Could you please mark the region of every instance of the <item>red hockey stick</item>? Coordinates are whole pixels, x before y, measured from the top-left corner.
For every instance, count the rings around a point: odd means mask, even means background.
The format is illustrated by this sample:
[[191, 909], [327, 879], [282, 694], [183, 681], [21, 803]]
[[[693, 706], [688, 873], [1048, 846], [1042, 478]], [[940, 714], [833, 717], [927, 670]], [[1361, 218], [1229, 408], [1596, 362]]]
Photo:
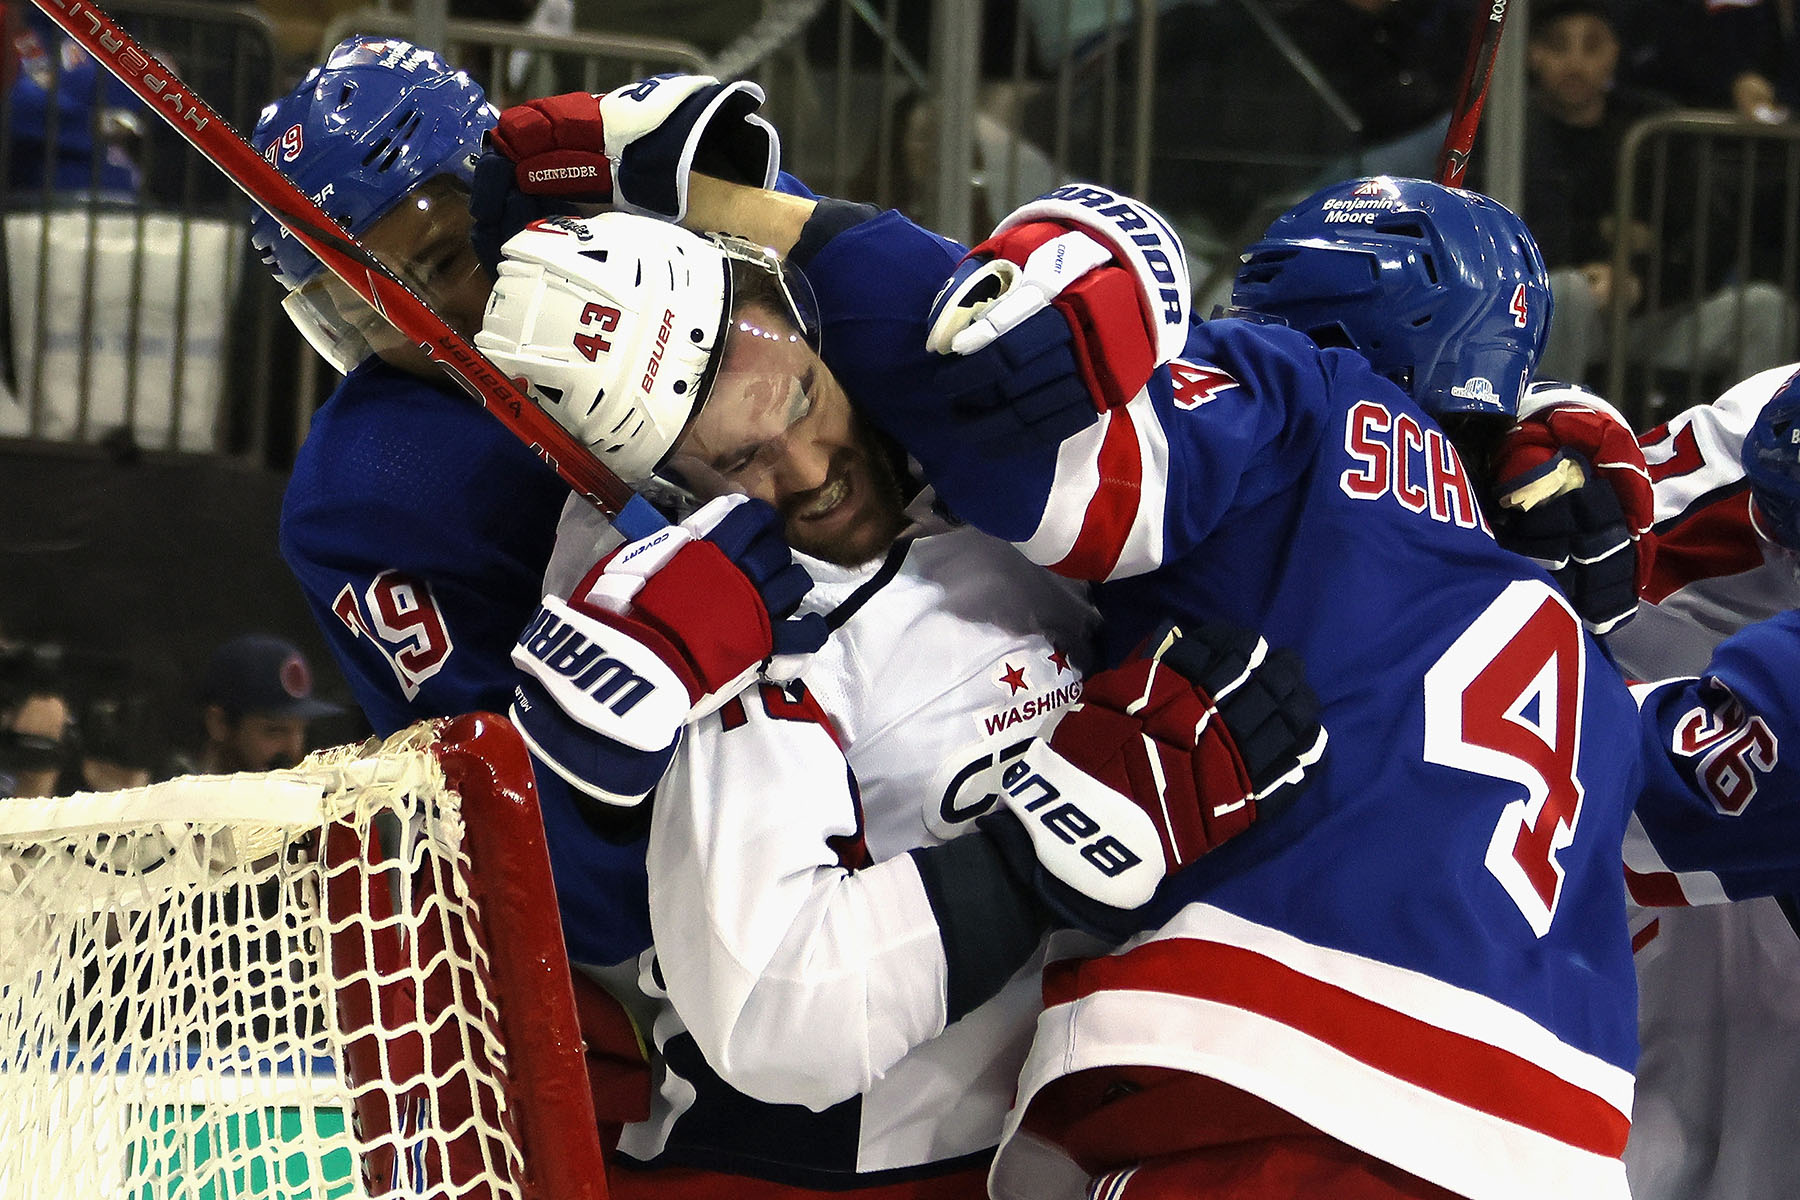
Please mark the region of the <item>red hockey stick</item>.
[[612, 517], [628, 537], [642, 536], [664, 523], [661, 516], [555, 421], [527, 399], [496, 366], [451, 327], [248, 144], [242, 136], [131, 37], [109, 15], [86, 0], [33, 0], [34, 4], [132, 90], [245, 193], [283, 225], [341, 279], [448, 372], [577, 491]]
[[1509, 0], [1488, 0], [1489, 11], [1473, 32], [1448, 131], [1437, 163], [1436, 181], [1449, 186], [1461, 186], [1467, 167], [1490, 82], [1498, 46], [1506, 15]]

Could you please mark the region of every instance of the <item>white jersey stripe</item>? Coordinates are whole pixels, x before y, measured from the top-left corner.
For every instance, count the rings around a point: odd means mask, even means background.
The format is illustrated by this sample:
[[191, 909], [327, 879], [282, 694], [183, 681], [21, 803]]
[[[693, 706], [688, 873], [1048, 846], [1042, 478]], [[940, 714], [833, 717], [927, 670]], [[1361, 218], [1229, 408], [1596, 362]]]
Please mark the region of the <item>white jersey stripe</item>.
[[1081, 578], [1114, 579], [1140, 574], [1160, 565], [1163, 559], [1164, 499], [1168, 489], [1169, 447], [1146, 390], [1126, 405], [1103, 414], [1095, 425], [1064, 441], [1059, 450], [1047, 507], [1036, 531], [1018, 546], [1029, 559]]
[[[1348, 1144], [1470, 1197], [1625, 1197], [1619, 1153], [1627, 1130], [1632, 1091], [1631, 1074], [1569, 1046], [1531, 1019], [1488, 998], [1415, 972], [1311, 944], [1205, 905], [1192, 905], [1125, 957], [1097, 960], [1105, 966], [1127, 964], [1103, 986], [1078, 988], [1068, 972], [1051, 968], [1034, 1053], [1025, 1068], [1014, 1123], [1038, 1088], [1069, 1072], [1107, 1065], [1156, 1065], [1203, 1074], [1257, 1094]], [[1520, 1080], [1532, 1080], [1542, 1102], [1513, 1120], [1485, 1105], [1487, 1080], [1505, 1074], [1515, 1097]], [[1218, 981], [1220, 955], [1233, 960], [1229, 1003], [1207, 994], [1209, 984], [1166, 986], [1165, 980]], [[1339, 1023], [1330, 1017], [1330, 1005], [1289, 1008], [1296, 986], [1309, 994], [1338, 997]], [[1008, 1168], [1004, 1149], [994, 1177], [1000, 1182]], [[1133, 958], [1148, 968], [1133, 980]]]

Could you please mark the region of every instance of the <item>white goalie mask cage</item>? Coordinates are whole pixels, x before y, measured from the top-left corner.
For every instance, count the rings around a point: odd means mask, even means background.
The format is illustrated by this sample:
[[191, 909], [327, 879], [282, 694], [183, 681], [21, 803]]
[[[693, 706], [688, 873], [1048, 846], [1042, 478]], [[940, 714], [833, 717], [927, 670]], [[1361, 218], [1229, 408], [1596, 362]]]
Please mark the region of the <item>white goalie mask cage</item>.
[[817, 321], [803, 279], [783, 268], [773, 252], [735, 238], [702, 236], [664, 222], [618, 211], [584, 218], [552, 218], [535, 222], [509, 240], [475, 345], [620, 478], [636, 487], [649, 481], [704, 402], [723, 357], [733, 298], [731, 261], [749, 262], [773, 274], [798, 329], [816, 347]]

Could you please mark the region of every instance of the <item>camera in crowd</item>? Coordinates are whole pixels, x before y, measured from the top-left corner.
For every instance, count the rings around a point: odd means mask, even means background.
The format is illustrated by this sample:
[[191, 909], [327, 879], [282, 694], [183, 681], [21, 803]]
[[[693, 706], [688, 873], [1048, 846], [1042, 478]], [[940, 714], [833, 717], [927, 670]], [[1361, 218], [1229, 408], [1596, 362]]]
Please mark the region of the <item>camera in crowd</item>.
[[51, 790], [56, 793], [95, 788], [87, 777], [86, 764], [97, 762], [147, 771], [154, 767], [161, 746], [152, 722], [155, 704], [138, 680], [129, 660], [119, 655], [86, 650], [58, 643], [0, 639], [0, 797]]

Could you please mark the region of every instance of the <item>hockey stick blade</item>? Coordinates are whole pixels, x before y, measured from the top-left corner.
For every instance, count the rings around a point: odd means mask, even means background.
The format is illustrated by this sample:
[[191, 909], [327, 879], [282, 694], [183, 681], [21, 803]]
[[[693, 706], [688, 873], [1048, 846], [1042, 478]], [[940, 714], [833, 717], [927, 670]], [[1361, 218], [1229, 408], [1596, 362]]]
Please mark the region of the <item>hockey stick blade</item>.
[[1509, 0], [1488, 0], [1488, 12], [1472, 31], [1470, 44], [1449, 125], [1436, 167], [1436, 181], [1447, 186], [1460, 187], [1466, 172], [1489, 87]]
[[444, 369], [579, 493], [611, 517], [628, 540], [647, 535], [665, 523], [660, 514], [531, 401], [505, 375], [264, 158], [230, 124], [123, 30], [110, 15], [87, 0], [33, 0], [33, 4], [120, 80], [253, 201], [265, 209], [328, 268]]

